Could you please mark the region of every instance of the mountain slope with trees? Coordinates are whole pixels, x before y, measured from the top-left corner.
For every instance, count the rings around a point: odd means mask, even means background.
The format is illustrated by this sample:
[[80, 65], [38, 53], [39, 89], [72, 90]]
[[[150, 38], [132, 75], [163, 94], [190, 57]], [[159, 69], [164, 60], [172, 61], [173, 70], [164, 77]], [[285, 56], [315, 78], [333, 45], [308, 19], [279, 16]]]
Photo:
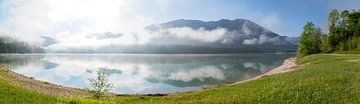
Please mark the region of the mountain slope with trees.
[[30, 45], [27, 43], [22, 41], [16, 40], [16, 39], [5, 36], [0, 36], [0, 53], [45, 53], [45, 50], [39, 47], [34, 46]]
[[[62, 49], [52, 48], [46, 48], [47, 52], [72, 53], [147, 53], [170, 54], [194, 54], [217, 53], [264, 53], [287, 52], [296, 52], [297, 46], [298, 38], [294, 38], [280, 35], [273, 32], [249, 20], [243, 19], [235, 19], [233, 20], [223, 19], [216, 21], [189, 20], [181, 19], [163, 23], [150, 25], [145, 28], [145, 30], [151, 38], [142, 39], [142, 35], [131, 35], [131, 37], [135, 37], [135, 40], [148, 40], [143, 44], [131, 44], [127, 45], [119, 44], [107, 45], [95, 48], [89, 47], [71, 47]], [[126, 35], [107, 32], [97, 34], [95, 35], [102, 38], [95, 38], [98, 40], [104, 40], [109, 39], [114, 40], [123, 38]], [[56, 40], [54, 39], [46, 39], [49, 40]]]

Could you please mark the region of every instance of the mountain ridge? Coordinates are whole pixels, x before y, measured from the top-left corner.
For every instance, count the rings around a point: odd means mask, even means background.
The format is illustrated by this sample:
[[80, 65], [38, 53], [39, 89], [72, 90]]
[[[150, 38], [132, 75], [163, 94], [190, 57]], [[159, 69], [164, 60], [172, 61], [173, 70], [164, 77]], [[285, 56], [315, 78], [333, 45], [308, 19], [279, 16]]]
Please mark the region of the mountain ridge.
[[[228, 31], [232, 32], [236, 31], [235, 36], [237, 36], [242, 35], [239, 37], [231, 37], [234, 38], [232, 39], [237, 38], [247, 39], [258, 38], [265, 33], [266, 37], [272, 38], [276, 37], [280, 38], [285, 41], [289, 40], [285, 38], [292, 38], [285, 36], [281, 36], [249, 20], [245, 19], [235, 19], [231, 20], [225, 19], [221, 19], [217, 21], [207, 21], [195, 20], [177, 19], [179, 20], [174, 20], [169, 22], [157, 24], [153, 24], [145, 28], [151, 31], [154, 31], [165, 28], [165, 29], [172, 28], [178, 28], [189, 27], [196, 30], [196, 29], [200, 29], [202, 28], [206, 30], [212, 30], [220, 28], [224, 28]], [[289, 42], [292, 44], [297, 45], [297, 43]], [[243, 39], [239, 41], [243, 42]], [[284, 44], [288, 44], [290, 43], [286, 43]]]
[[[193, 20], [180, 19], [158, 24], [153, 24], [144, 28], [152, 35], [156, 35], [156, 37], [149, 39], [149, 42], [145, 44], [124, 45], [110, 45], [96, 48], [96, 49], [87, 47], [79, 48], [69, 48], [65, 50], [55, 51], [50, 52], [64, 52], [87, 53], [163, 53], [174, 53], [178, 54], [195, 53], [263, 53], [283, 51], [284, 52], [295, 52], [297, 45], [297, 38], [290, 38], [286, 36], [281, 36], [247, 19], [237, 19], [231, 20], [225, 19], [221, 19], [217, 21], [209, 21]], [[114, 39], [121, 38], [125, 34], [117, 35], [113, 33], [105, 32], [104, 35], [96, 34], [94, 35], [101, 35], [103, 40], [109, 38]], [[135, 39], [142, 38], [139, 34]], [[106, 37], [108, 36], [117, 36], [115, 37]]]

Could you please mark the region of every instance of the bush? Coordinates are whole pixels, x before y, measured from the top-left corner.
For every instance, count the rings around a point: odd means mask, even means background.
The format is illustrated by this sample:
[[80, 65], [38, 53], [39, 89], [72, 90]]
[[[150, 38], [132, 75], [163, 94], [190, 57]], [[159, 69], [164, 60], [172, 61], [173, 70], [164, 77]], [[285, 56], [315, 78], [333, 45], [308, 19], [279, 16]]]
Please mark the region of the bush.
[[100, 99], [102, 95], [106, 92], [107, 92], [113, 88], [114, 87], [113, 84], [109, 83], [107, 79], [106, 78], [107, 76], [104, 70], [99, 70], [101, 71], [97, 71], [97, 78], [93, 79], [95, 78], [88, 78], [88, 80], [89, 80], [92, 87], [92, 89], [90, 91], [93, 95], [94, 98], [99, 99]]

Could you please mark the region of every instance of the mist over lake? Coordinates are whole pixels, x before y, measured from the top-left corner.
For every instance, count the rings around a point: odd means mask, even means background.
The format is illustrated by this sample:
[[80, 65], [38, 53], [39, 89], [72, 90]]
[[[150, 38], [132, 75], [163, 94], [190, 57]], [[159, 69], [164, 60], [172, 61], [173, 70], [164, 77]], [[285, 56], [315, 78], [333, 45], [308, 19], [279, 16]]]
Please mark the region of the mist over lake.
[[2, 62], [8, 62], [7, 67], [15, 72], [35, 79], [69, 87], [80, 88], [90, 88], [88, 78], [96, 78], [96, 71], [103, 70], [109, 75], [108, 80], [116, 86], [111, 92], [122, 94], [146, 94], [179, 92], [195, 90], [219, 84], [229, 83], [243, 80], [254, 77], [266, 72], [279, 65], [287, 58], [293, 56], [293, 54], [286, 54], [282, 55], [272, 54], [48, 54], [44, 55], [40, 54], [1, 54], [0, 58]]

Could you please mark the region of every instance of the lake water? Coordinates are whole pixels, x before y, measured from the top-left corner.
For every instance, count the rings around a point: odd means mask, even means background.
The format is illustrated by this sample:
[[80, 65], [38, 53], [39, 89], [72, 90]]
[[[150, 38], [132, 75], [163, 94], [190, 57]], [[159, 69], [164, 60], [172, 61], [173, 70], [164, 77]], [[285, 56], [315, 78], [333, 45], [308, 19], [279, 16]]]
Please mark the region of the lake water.
[[0, 63], [5, 63], [7, 67], [17, 73], [40, 80], [69, 87], [80, 88], [90, 88], [88, 78], [95, 78], [97, 70], [104, 70], [109, 75], [108, 78], [111, 83], [115, 85], [115, 87], [111, 92], [122, 94], [142, 94], [165, 93], [170, 93], [195, 90], [214, 85], [239, 81], [260, 75], [281, 64], [285, 59], [293, 56], [293, 54], [278, 55], [274, 54], [58, 54], [36, 55], [2, 54], [0, 56]]

